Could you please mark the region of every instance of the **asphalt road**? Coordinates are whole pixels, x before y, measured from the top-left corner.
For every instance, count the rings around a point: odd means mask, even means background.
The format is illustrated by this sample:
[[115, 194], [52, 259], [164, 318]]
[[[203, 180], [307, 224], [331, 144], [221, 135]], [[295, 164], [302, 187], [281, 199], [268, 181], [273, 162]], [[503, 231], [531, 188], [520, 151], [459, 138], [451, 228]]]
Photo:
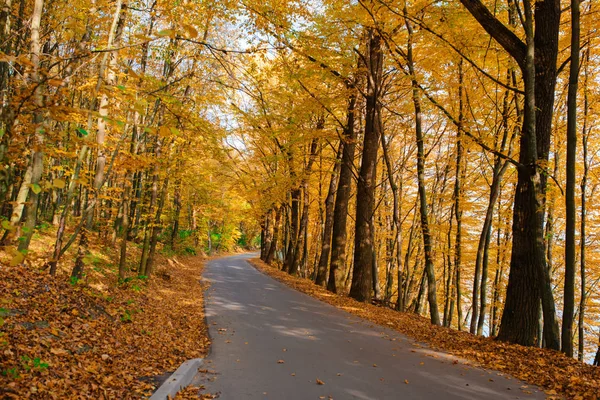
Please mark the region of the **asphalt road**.
[[206, 294], [206, 312], [212, 343], [211, 351], [204, 364], [207, 371], [199, 373], [194, 380], [194, 384], [205, 385], [207, 393], [219, 393], [219, 399], [233, 400], [260, 399], [305, 400], [312, 399], [544, 399], [544, 394], [536, 388], [495, 372], [469, 366], [452, 356], [432, 350], [387, 328], [364, 321], [350, 314], [291, 289], [256, 270], [245, 260], [257, 255], [238, 255], [209, 261], [203, 279], [211, 282]]

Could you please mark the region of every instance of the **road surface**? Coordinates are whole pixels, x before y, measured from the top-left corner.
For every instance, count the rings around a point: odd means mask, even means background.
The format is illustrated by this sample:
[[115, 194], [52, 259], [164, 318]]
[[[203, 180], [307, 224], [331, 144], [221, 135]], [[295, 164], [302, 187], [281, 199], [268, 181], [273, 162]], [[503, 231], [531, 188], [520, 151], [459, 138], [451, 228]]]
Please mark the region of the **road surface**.
[[219, 393], [219, 399], [231, 400], [262, 399], [300, 400], [315, 399], [474, 399], [544, 399], [544, 395], [539, 389], [495, 372], [465, 365], [452, 356], [432, 350], [387, 328], [370, 323], [291, 289], [256, 270], [246, 260], [257, 255], [246, 254], [216, 259], [207, 263], [203, 278], [211, 284], [205, 296], [207, 321], [212, 342], [211, 350], [204, 363], [206, 370], [195, 377], [194, 384], [206, 386], [206, 393]]

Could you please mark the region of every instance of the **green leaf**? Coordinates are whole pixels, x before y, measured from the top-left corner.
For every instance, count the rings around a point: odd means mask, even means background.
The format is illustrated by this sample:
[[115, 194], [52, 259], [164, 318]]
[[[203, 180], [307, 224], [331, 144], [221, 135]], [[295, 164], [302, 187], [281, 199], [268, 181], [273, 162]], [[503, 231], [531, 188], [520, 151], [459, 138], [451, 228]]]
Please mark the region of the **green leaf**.
[[88, 136], [88, 132], [85, 129], [81, 128], [77, 128], [77, 132], [81, 134], [83, 136]]
[[32, 192], [35, 194], [39, 194], [42, 190], [42, 189], [39, 184], [32, 184], [31, 187]]
[[173, 127], [170, 128], [172, 134], [177, 136], [181, 133], [180, 132], [177, 128]]
[[125, 91], [126, 89], [126, 87], [122, 85], [119, 85], [116, 87], [122, 91]]
[[3, 229], [10, 231], [14, 229], [8, 220], [2, 220], [1, 225]]

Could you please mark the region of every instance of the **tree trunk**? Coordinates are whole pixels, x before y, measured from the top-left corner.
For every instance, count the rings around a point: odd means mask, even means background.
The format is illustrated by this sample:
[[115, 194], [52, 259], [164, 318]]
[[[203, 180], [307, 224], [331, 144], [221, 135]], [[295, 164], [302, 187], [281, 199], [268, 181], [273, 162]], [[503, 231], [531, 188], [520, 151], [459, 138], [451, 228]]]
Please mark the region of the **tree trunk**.
[[565, 202], [566, 210], [565, 255], [565, 272], [561, 345], [561, 350], [569, 357], [573, 357], [573, 328], [575, 304], [575, 273], [576, 269], [575, 218], [576, 209], [575, 200], [576, 161], [577, 132], [577, 99], [579, 68], [580, 34], [580, 0], [571, 0], [571, 54], [567, 107], [567, 146]]
[[150, 240], [150, 244], [149, 248], [148, 257], [144, 273], [141, 275], [150, 276], [153, 270], [154, 266], [154, 261], [159, 232], [162, 228], [161, 225], [161, 221], [162, 211], [165, 203], [169, 180], [168, 174], [163, 183], [163, 185], [158, 203]]
[[333, 214], [332, 243], [329, 277], [327, 285], [327, 290], [340, 294], [345, 292], [347, 222], [348, 208], [351, 192], [351, 188], [353, 176], [354, 161], [357, 133], [354, 127], [356, 100], [356, 93], [354, 84], [349, 84], [347, 88], [351, 91], [349, 96], [347, 108], [347, 120], [343, 135], [342, 157], [340, 175], [336, 195]]
[[[40, 111], [37, 111], [34, 116], [33, 120], [35, 132], [33, 140], [33, 148], [30, 165], [31, 165], [31, 189], [29, 197], [29, 201], [26, 207], [26, 219], [23, 230], [24, 234], [24, 238], [19, 242], [18, 249], [21, 252], [26, 252], [28, 248], [35, 229], [41, 189], [39, 185], [43, 172], [43, 153], [44, 131], [43, 124], [44, 118]], [[38, 110], [44, 107], [43, 101], [42, 84], [39, 71], [40, 67], [41, 46], [40, 37], [40, 27], [44, 4], [44, 0], [35, 0], [31, 20], [30, 30], [31, 40], [30, 50], [31, 54], [30, 59], [32, 66], [31, 80], [35, 83], [36, 87], [33, 96], [34, 102]]]
[[425, 262], [425, 272], [427, 279], [427, 298], [429, 303], [431, 324], [440, 325], [440, 320], [437, 301], [437, 290], [432, 251], [431, 237], [429, 227], [429, 223], [425, 182], [425, 162], [424, 141], [422, 129], [422, 118], [421, 105], [419, 95], [419, 85], [416, 78], [412, 53], [412, 24], [405, 18], [405, 23], [409, 32], [407, 50], [407, 62], [412, 82], [412, 97], [414, 105], [415, 115], [415, 130], [417, 146], [417, 165], [419, 205]]
[[126, 175], [125, 180], [125, 189], [123, 195], [123, 207], [122, 232], [120, 247], [119, 268], [119, 279], [124, 280], [126, 276], [127, 247], [127, 243], [129, 232], [130, 225], [129, 208], [130, 202], [131, 188], [130, 177]]
[[[298, 272], [300, 266], [300, 262], [305, 259], [304, 248], [306, 243], [305, 236], [307, 231], [309, 207], [309, 201], [308, 181], [312, 170], [312, 166], [316, 158], [319, 147], [317, 137], [311, 140], [309, 157], [306, 165], [304, 169], [303, 175], [299, 191], [303, 194], [303, 207], [294, 250], [291, 259], [291, 263], [288, 267], [288, 273], [295, 276]], [[323, 129], [323, 121], [319, 121], [318, 124], [317, 129]]]
[[[87, 216], [86, 226], [89, 230], [92, 226], [94, 215], [94, 210], [97, 205], [101, 188], [105, 180], [105, 170], [107, 158], [105, 153], [106, 129], [106, 121], [109, 112], [108, 108], [109, 104], [108, 94], [104, 90], [101, 95], [99, 104], [96, 137], [97, 152], [96, 161], [96, 168], [93, 186], [94, 200], [92, 204], [94, 205]], [[116, 8], [109, 34], [107, 44], [107, 48], [112, 48], [118, 46], [123, 31], [127, 6], [126, 0], [116, 0]], [[97, 87], [97, 93], [104, 82], [108, 85], [114, 85], [116, 82], [116, 72], [118, 69], [118, 61], [116, 51], [105, 52], [101, 65]]]
[[354, 252], [354, 263], [350, 293], [350, 297], [362, 302], [370, 302], [372, 297], [373, 279], [373, 257], [374, 246], [373, 241], [373, 218], [375, 202], [376, 170], [379, 144], [381, 133], [381, 106], [379, 102], [382, 88], [381, 83], [383, 71], [383, 55], [379, 33], [373, 28], [367, 28], [367, 54], [366, 58], [367, 82], [365, 121], [364, 142], [363, 146], [361, 166], [357, 185]]
[[586, 230], [587, 208], [587, 183], [589, 171], [588, 150], [588, 118], [589, 110], [588, 87], [588, 71], [590, 52], [589, 47], [585, 50], [584, 63], [585, 61], [584, 75], [584, 105], [583, 110], [584, 116], [583, 120], [582, 137], [583, 162], [584, 170], [580, 185], [581, 191], [580, 233], [580, 291], [581, 289], [578, 319], [578, 360], [583, 362], [584, 354], [585, 334], [584, 321], [587, 297], [586, 286], [587, 277], [586, 274]]
[[275, 220], [273, 230], [273, 234], [271, 244], [269, 248], [268, 252], [265, 258], [265, 262], [270, 265], [272, 264], [276, 251], [280, 227], [281, 213], [281, 207], [275, 207]]
[[337, 153], [336, 162], [331, 177], [327, 196], [325, 200], [325, 220], [322, 239], [322, 247], [317, 268], [315, 283], [320, 286], [325, 287], [327, 286], [327, 281], [329, 258], [331, 251], [331, 244], [333, 229], [334, 205], [336, 189], [341, 168], [341, 157], [343, 150], [343, 143], [340, 143]]
[[[483, 28], [515, 59], [522, 71], [525, 84], [525, 108], [519, 160], [522, 165], [518, 169], [518, 183], [514, 203], [513, 226], [513, 241], [511, 263], [505, 308], [498, 339], [529, 346], [536, 344], [537, 313], [541, 297], [544, 310], [544, 333], [548, 347], [555, 349], [560, 348], [558, 325], [549, 274], [546, 268], [543, 235], [546, 181], [546, 174], [541, 171], [548, 159], [557, 73], [558, 35], [560, 23], [560, 0], [524, 1], [523, 8], [526, 43], [522, 42], [511, 30], [504, 25], [478, 0], [461, 0], [461, 2], [478, 21]], [[515, 3], [511, 0], [509, 7], [514, 16]], [[535, 32], [533, 10], [535, 6]]]
[[179, 232], [179, 222], [181, 211], [182, 206], [181, 197], [181, 177], [175, 182], [175, 187], [173, 201], [175, 209], [173, 220], [173, 225], [171, 234], [170, 239], [170, 243], [171, 249], [175, 249], [176, 240]]
[[[155, 210], [158, 198], [158, 187], [159, 175], [158, 177], [159, 168], [158, 164], [155, 164], [154, 168], [150, 198], [148, 209], [144, 220], [144, 237], [142, 249], [142, 254], [138, 270], [139, 275], [147, 276], [147, 267], [149, 255], [152, 230], [150, 221], [152, 220], [152, 215]], [[161, 158], [162, 140], [157, 137], [156, 142], [155, 156], [156, 160]]]
[[[492, 232], [492, 225], [494, 214], [494, 209], [499, 197], [502, 178], [508, 167], [509, 163], [496, 156], [494, 160], [488, 205], [481, 234], [479, 240], [476, 256], [476, 270], [478, 264], [481, 265], [480, 309], [477, 324], [477, 335], [482, 335], [486, 316], [487, 300], [487, 289], [489, 248]], [[509, 91], [504, 94], [502, 113], [502, 127], [503, 133], [500, 145], [496, 146], [500, 152], [505, 152], [509, 139]], [[513, 140], [517, 133], [515, 128], [510, 139], [511, 145]], [[511, 70], [506, 76], [511, 77]], [[514, 103], [518, 103], [517, 98]], [[509, 145], [509, 151], [512, 146]]]
[[[383, 132], [382, 133], [382, 148], [387, 171], [388, 178], [393, 198], [393, 211], [392, 216], [393, 228], [395, 232], [394, 238], [390, 250], [390, 263], [393, 264], [395, 258], [397, 266], [397, 294], [396, 309], [402, 313], [405, 308], [404, 298], [403, 294], [406, 283], [406, 273], [404, 270], [402, 260], [402, 253], [403, 237], [401, 227], [402, 224], [400, 218], [402, 199], [402, 172], [400, 176], [400, 185], [397, 184], [394, 178], [393, 168], [389, 151], [389, 147]], [[401, 168], [405, 167], [406, 156], [403, 157]], [[392, 282], [388, 285], [391, 289]], [[390, 265], [390, 270], [393, 268]]]
[[299, 234], [299, 214], [301, 190], [298, 188], [291, 190], [291, 208], [290, 212], [291, 220], [289, 230], [289, 235], [287, 249], [282, 270], [288, 272], [292, 270], [292, 266], [295, 255], [294, 255]]

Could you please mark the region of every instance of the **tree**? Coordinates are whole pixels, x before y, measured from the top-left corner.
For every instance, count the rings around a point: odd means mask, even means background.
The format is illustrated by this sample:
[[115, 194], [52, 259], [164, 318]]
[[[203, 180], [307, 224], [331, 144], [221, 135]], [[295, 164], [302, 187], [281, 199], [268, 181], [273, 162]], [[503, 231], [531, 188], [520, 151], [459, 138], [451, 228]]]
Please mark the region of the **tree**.
[[[555, 306], [544, 254], [543, 228], [546, 184], [547, 179], [543, 168], [548, 159], [557, 71], [558, 37], [560, 22], [560, 4], [559, 0], [524, 1], [523, 23], [526, 39], [525, 44], [478, 0], [461, 0], [461, 2], [482, 26], [515, 60], [521, 69], [525, 86], [525, 106], [521, 138], [517, 188], [514, 206], [512, 257], [505, 306], [498, 338], [507, 341], [530, 346], [536, 344], [537, 314], [540, 298], [544, 312], [544, 337], [549, 348], [558, 349], [559, 345]], [[517, 6], [511, 2], [511, 8]]]
[[375, 202], [375, 187], [378, 152], [382, 128], [380, 98], [382, 87], [381, 82], [383, 71], [383, 65], [382, 40], [377, 30], [369, 26], [366, 30], [366, 53], [364, 60], [367, 77], [365, 120], [365, 125], [361, 163], [357, 185], [355, 239], [354, 243], [354, 267], [352, 275], [352, 283], [349, 295], [359, 301], [370, 302], [372, 296], [373, 280], [373, 254], [374, 250], [373, 237], [374, 226], [373, 221]]

